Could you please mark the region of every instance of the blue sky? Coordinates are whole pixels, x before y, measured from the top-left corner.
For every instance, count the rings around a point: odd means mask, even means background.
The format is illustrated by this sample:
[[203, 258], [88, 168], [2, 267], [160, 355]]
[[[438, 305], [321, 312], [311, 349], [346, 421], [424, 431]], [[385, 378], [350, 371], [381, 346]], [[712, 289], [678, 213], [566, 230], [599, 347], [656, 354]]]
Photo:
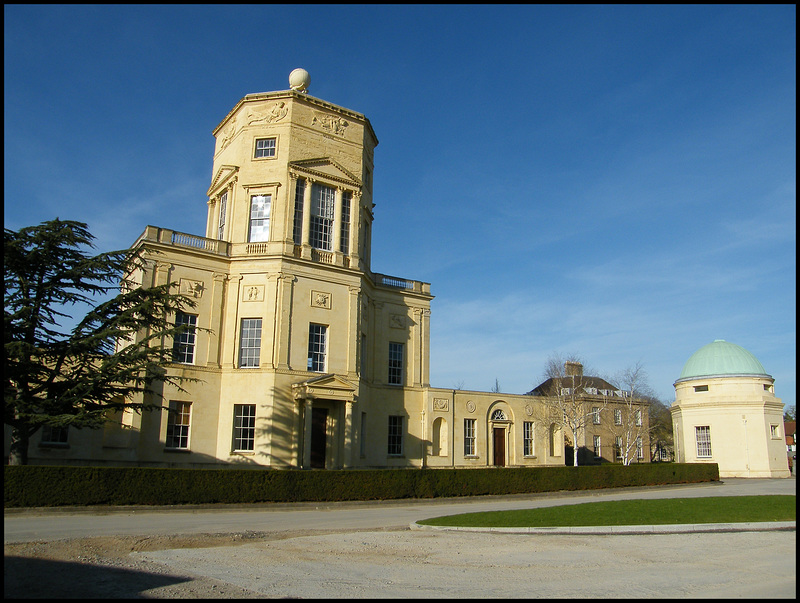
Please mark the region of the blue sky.
[[288, 89], [288, 73], [300, 66], [311, 73], [309, 94], [367, 115], [377, 135], [374, 182], [373, 271], [432, 283], [431, 385], [488, 391], [498, 382], [503, 392], [525, 393], [541, 381], [546, 360], [554, 353], [579, 355], [594, 373], [609, 376], [642, 361], [654, 390], [666, 403], [674, 400], [673, 383], [691, 354], [717, 338], [749, 349], [776, 380], [776, 394], [788, 405], [796, 402], [796, 6], [658, 6], [392, 5], [4, 6], [4, 225], [11, 230], [57, 217], [88, 222], [101, 251], [130, 246], [148, 224], [204, 235], [214, 142], [211, 132], [245, 94]]

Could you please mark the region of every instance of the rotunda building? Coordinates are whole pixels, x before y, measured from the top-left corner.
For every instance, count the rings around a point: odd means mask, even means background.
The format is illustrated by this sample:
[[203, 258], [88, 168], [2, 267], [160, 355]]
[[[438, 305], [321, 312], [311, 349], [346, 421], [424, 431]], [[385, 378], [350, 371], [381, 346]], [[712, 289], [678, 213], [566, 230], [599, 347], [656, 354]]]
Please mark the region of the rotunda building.
[[676, 398], [670, 410], [672, 414], [676, 461], [690, 463], [714, 462], [718, 463], [720, 478], [742, 477], [769, 478], [790, 476], [786, 460], [783, 427], [783, 404], [774, 394], [774, 380], [752, 353], [738, 345], [722, 340], [716, 340], [701, 348], [691, 356], [684, 366], [679, 378], [674, 383]]

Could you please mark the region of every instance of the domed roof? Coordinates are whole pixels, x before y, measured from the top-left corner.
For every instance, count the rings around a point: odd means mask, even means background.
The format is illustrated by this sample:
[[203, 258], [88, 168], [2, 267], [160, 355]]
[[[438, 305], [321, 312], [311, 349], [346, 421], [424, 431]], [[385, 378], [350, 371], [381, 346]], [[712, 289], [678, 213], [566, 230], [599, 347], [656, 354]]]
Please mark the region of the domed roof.
[[771, 378], [753, 354], [740, 346], [721, 340], [717, 340], [702, 347], [690, 357], [684, 366], [678, 381], [702, 377], [731, 376], [755, 376]]

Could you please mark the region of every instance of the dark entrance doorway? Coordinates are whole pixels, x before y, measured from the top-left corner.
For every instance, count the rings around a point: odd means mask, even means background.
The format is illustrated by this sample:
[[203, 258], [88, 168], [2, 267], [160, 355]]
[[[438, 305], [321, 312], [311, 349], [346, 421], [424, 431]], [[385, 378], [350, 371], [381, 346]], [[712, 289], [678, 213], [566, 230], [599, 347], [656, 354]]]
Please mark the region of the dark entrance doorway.
[[505, 466], [505, 428], [493, 428], [493, 439], [494, 461], [494, 466]]
[[325, 468], [326, 437], [328, 410], [323, 408], [316, 408], [312, 408], [311, 435], [311, 449], [310, 468]]

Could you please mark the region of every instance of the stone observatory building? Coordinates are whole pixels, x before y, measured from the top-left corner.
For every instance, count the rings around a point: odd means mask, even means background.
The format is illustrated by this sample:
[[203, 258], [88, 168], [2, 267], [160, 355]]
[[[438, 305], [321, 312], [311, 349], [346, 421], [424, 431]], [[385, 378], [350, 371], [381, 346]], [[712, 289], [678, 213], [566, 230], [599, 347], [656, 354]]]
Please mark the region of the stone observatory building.
[[744, 477], [765, 478], [786, 477], [790, 475], [785, 457], [782, 401], [774, 395], [774, 381], [754, 355], [740, 346], [720, 339], [701, 348], [691, 356], [684, 366], [679, 378], [674, 383], [676, 398], [671, 408], [674, 436], [676, 461], [681, 463], [714, 462], [718, 464], [720, 477]]

